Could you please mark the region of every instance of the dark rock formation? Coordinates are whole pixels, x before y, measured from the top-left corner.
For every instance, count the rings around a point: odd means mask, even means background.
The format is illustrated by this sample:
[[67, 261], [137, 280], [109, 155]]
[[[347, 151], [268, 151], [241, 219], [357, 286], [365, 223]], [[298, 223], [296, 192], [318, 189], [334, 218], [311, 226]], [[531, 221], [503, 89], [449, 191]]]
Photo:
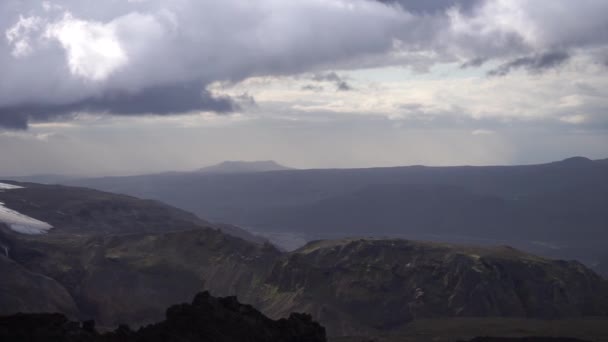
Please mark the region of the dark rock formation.
[[90, 342], [196, 342], [203, 341], [226, 342], [326, 342], [325, 330], [307, 314], [291, 314], [289, 318], [275, 321], [266, 317], [249, 305], [241, 305], [235, 297], [215, 298], [205, 292], [197, 295], [192, 303], [172, 306], [167, 311], [165, 321], [133, 331], [126, 325], [119, 326], [114, 332], [103, 334], [96, 333], [92, 320], [81, 323], [69, 321], [66, 317], [60, 314], [20, 314], [0, 318], [0, 340], [15, 342]]

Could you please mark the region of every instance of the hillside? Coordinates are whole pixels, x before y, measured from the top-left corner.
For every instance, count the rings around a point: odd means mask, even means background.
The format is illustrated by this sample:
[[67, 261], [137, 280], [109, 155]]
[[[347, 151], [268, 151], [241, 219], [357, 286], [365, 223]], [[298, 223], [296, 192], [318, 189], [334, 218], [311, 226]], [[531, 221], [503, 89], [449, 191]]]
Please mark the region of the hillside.
[[390, 239], [348, 239], [313, 242], [290, 254], [274, 267], [268, 281], [272, 289], [285, 305], [270, 308], [272, 314], [282, 314], [295, 310], [310, 312], [332, 332], [350, 333], [376, 329], [382, 331], [400, 329], [413, 320], [444, 317], [526, 317], [549, 318], [608, 315], [607, 283], [580, 263], [548, 260], [515, 250], [509, 247], [474, 247]]
[[170, 206], [154, 200], [142, 200], [134, 197], [103, 192], [85, 188], [59, 186], [30, 183], [8, 182], [22, 188], [10, 191], [0, 191], [0, 202], [4, 203], [6, 207], [59, 228], [50, 230], [50, 234], [61, 233], [71, 233], [93, 235], [140, 233], [156, 233], [185, 230], [190, 230], [196, 228], [214, 228], [222, 230], [229, 234], [258, 243], [264, 243], [264, 239], [253, 235], [235, 226], [220, 224], [212, 224], [190, 213]]
[[37, 273], [32, 272], [16, 262], [10, 259], [5, 254], [0, 254], [0, 286], [0, 315], [12, 314], [17, 312], [26, 313], [49, 312], [61, 312], [72, 317], [76, 317], [79, 312], [76, 304], [71, 296], [65, 288], [55, 280]]

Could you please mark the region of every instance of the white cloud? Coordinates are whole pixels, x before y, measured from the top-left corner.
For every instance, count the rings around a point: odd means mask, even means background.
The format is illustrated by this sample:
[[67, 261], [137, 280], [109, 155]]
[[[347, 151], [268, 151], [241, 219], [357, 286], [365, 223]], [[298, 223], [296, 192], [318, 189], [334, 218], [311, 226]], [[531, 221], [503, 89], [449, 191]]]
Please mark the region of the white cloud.
[[570, 124], [580, 124], [584, 123], [587, 119], [585, 115], [577, 114], [579, 115], [572, 115], [563, 117], [559, 119], [561, 121]]
[[66, 50], [68, 63], [71, 72], [75, 75], [96, 81], [101, 81], [105, 79], [112, 73], [116, 71], [128, 62], [128, 57], [116, 33], [116, 27], [114, 23], [104, 24], [98, 22], [86, 21], [75, 18], [70, 13], [66, 13], [61, 20], [48, 26], [45, 32], [45, 37], [57, 39]]
[[32, 33], [40, 30], [43, 20], [39, 17], [32, 16], [28, 17], [24, 17], [20, 14], [19, 19], [16, 24], [5, 31], [5, 36], [9, 44], [13, 46], [11, 53], [16, 58], [24, 57], [28, 55], [32, 52], [31, 37]]
[[42, 8], [47, 12], [56, 11], [60, 11], [64, 8], [63, 7], [54, 3], [50, 1], [42, 1]]

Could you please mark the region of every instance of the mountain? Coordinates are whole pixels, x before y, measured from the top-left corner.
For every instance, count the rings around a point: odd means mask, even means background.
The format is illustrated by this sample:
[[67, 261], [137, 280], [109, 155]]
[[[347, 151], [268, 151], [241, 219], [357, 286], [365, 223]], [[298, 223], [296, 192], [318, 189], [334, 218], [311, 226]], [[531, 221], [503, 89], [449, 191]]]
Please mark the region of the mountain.
[[313, 242], [292, 253], [275, 265], [267, 281], [281, 303], [290, 303], [277, 308], [269, 307], [270, 315], [280, 315], [292, 311], [310, 312], [332, 332], [346, 333], [351, 332], [364, 333], [370, 330], [388, 331], [402, 328], [414, 320], [444, 317], [538, 317], [547, 318], [574, 317], [608, 314], [607, 282], [578, 262], [552, 261], [521, 252], [508, 247], [473, 247], [392, 239], [349, 239]]
[[14, 183], [25, 188], [0, 191], [0, 200], [7, 208], [52, 225], [45, 234], [22, 234], [7, 225], [0, 225], [0, 245], [3, 251], [0, 301], [4, 314], [22, 311], [59, 311], [76, 320], [94, 319], [104, 328], [125, 323], [138, 327], [162, 320], [165, 308], [173, 304], [188, 301], [195, 293], [206, 290], [216, 296], [236, 296], [273, 319], [286, 318], [292, 312], [306, 312], [326, 327], [329, 335], [378, 334], [401, 330], [415, 321], [453, 317], [517, 317], [558, 319], [608, 315], [608, 282], [578, 262], [549, 260], [506, 247], [481, 247], [390, 239], [347, 239], [315, 241], [293, 252], [284, 252], [267, 243], [260, 244], [232, 236], [184, 211], [156, 202], [80, 188]]
[[322, 238], [337, 238], [358, 235], [387, 236], [453, 242], [507, 244], [552, 257], [575, 259], [594, 265], [608, 242], [608, 164], [604, 160], [594, 161], [581, 156], [561, 161], [535, 165], [474, 167], [470, 166], [440, 167], [418, 166], [360, 169], [296, 170], [267, 173], [160, 175], [151, 175], [74, 180], [67, 183], [160, 200], [214, 221], [229, 222], [269, 236], [292, 234], [312, 240]]
[[37, 175], [19, 176], [0, 176], [0, 178], [18, 182], [23, 182], [25, 183], [29, 182], [33, 183], [50, 184], [56, 184], [68, 181], [74, 179], [82, 178], [82, 176], [69, 175], [51, 174], [35, 174]]
[[122, 326], [112, 332], [100, 334], [96, 331], [94, 321], [78, 322], [70, 322], [67, 317], [60, 314], [22, 314], [6, 317], [0, 317], [0, 340], [16, 342], [46, 342], [50, 341], [97, 342], [134, 342], [138, 341], [157, 342], [197, 342], [201, 341], [232, 342], [250, 341], [255, 342], [326, 342], [325, 330], [308, 315], [302, 314], [291, 314], [288, 319], [272, 320], [266, 317], [249, 305], [240, 304], [234, 297], [214, 298], [207, 292], [197, 294], [191, 304], [174, 305], [167, 309], [165, 320], [132, 332], [128, 326]]
[[199, 227], [211, 227], [256, 243], [264, 243], [265, 240], [235, 226], [224, 224], [212, 224], [190, 213], [164, 204], [155, 200], [143, 200], [129, 196], [107, 193], [90, 189], [30, 183], [8, 182], [4, 181], [4, 184], [10, 183], [22, 187], [17, 190], [0, 192], [0, 202], [6, 206], [18, 212], [48, 223], [52, 226], [61, 228], [61, 233], [71, 233], [96, 235], [138, 233], [154, 233], [187, 230]]
[[199, 169], [198, 172], [203, 173], [217, 174], [218, 173], [226, 173], [230, 174], [239, 173], [249, 173], [273, 171], [277, 171], [292, 170], [292, 169], [279, 164], [271, 160], [266, 161], [225, 161], [221, 163]]

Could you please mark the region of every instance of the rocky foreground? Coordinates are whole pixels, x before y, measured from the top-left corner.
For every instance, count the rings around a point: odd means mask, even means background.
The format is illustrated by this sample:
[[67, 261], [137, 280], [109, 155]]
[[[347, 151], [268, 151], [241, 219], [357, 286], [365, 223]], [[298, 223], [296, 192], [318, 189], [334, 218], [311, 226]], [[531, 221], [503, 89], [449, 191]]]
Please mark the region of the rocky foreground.
[[249, 305], [240, 304], [235, 297], [214, 298], [207, 292], [197, 294], [191, 304], [174, 305], [167, 310], [165, 320], [142, 328], [136, 331], [131, 330], [128, 326], [122, 325], [112, 332], [101, 334], [96, 331], [94, 321], [86, 321], [82, 323], [69, 321], [63, 314], [19, 314], [0, 318], [0, 341], [23, 342], [115, 342], [195, 342], [203, 341], [226, 342], [248, 341], [253, 342], [326, 342], [325, 329], [313, 320], [310, 315], [293, 313], [287, 319], [271, 320]]

